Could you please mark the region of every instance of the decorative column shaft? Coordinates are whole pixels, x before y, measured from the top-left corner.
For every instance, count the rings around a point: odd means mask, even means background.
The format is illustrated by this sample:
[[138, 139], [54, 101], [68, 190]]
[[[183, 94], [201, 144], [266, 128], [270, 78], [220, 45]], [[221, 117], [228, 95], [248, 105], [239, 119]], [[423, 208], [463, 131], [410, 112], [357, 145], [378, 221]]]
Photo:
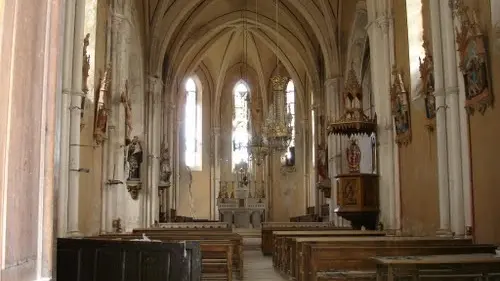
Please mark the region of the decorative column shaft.
[[455, 44], [454, 29], [452, 11], [447, 0], [440, 0], [440, 16], [444, 65], [443, 71], [444, 75], [444, 84], [446, 97], [447, 115], [446, 113], [447, 123], [448, 157], [449, 177], [451, 226], [451, 230], [455, 235], [464, 236], [465, 232], [465, 228], [463, 198], [462, 162], [461, 139], [460, 127], [459, 104], [459, 92], [458, 85], [456, 53], [457, 48]]
[[108, 222], [107, 231], [112, 231], [111, 221], [120, 218], [122, 223], [122, 228], [126, 230], [126, 220], [124, 216], [126, 211], [124, 204], [125, 200], [129, 198], [126, 187], [126, 183], [128, 175], [125, 175], [125, 125], [126, 119], [124, 106], [121, 101], [121, 95], [125, 93], [128, 74], [128, 52], [129, 22], [126, 14], [127, 10], [126, 7], [118, 7], [114, 5], [112, 10], [111, 19], [111, 52], [110, 50], [112, 75], [111, 78], [111, 85], [110, 106], [108, 132], [108, 189], [108, 196], [107, 211], [109, 223]]
[[148, 226], [159, 220], [158, 184], [160, 175], [159, 174], [160, 142], [162, 136], [162, 132], [160, 127], [161, 115], [162, 117], [161, 97], [163, 86], [161, 79], [155, 76], [149, 76], [149, 92], [152, 105], [151, 109], [152, 123], [148, 125], [153, 129], [150, 132], [149, 137], [151, 138], [150, 147], [148, 147], [150, 157], [148, 159], [152, 163], [147, 167], [151, 169], [151, 177], [148, 183], [148, 190], [150, 190], [149, 197], [151, 210], [147, 224]]
[[80, 179], [79, 175], [80, 171], [80, 134], [81, 112], [81, 102], [83, 95], [82, 87], [83, 45], [84, 33], [85, 11], [85, 0], [77, 0], [75, 7], [75, 19], [73, 51], [71, 104], [70, 109], [70, 133], [69, 164], [69, 188], [67, 205], [68, 209], [68, 220], [67, 233], [71, 236], [80, 236], [79, 221], [79, 209]]
[[440, 215], [440, 228], [437, 234], [447, 236], [451, 233], [450, 228], [450, 204], [449, 197], [448, 174], [448, 149], [446, 133], [446, 97], [444, 91], [443, 55], [440, 22], [440, 12], [439, 1], [430, 1], [430, 12], [432, 31], [433, 64], [435, 85], [434, 84], [435, 92], [434, 92], [436, 103], [436, 125], [438, 172], [439, 205]]
[[379, 177], [381, 216], [381, 220], [387, 229], [397, 231], [400, 229], [400, 203], [398, 195], [400, 187], [399, 184], [399, 174], [395, 171], [399, 171], [398, 148], [395, 144], [395, 140], [394, 127], [389, 94], [391, 82], [391, 71], [394, 60], [393, 27], [393, 19], [388, 16], [391, 9], [388, 7], [379, 7], [379, 1], [371, 0], [367, 2], [369, 23], [367, 27], [370, 41], [372, 85], [375, 109], [377, 114], [378, 130]]
[[[337, 175], [341, 174], [342, 170], [341, 136], [329, 133], [328, 137], [328, 174], [331, 180], [332, 185], [331, 188], [331, 194], [329, 210], [329, 220], [335, 222], [336, 226], [340, 224], [340, 218], [334, 211], [337, 205], [337, 185], [335, 179]], [[340, 118], [340, 107], [341, 100], [340, 96], [342, 91], [342, 77], [335, 77], [337, 78], [328, 79], [325, 83], [326, 98], [327, 110], [326, 117], [328, 121], [337, 120]]]
[[57, 209], [58, 221], [57, 231], [58, 237], [63, 237], [67, 234], [68, 212], [68, 207], [67, 203], [68, 197], [69, 175], [69, 140], [70, 130], [69, 126], [70, 104], [72, 88], [73, 51], [75, 10], [75, 0], [68, 0], [65, 6], [66, 10], [65, 15], [64, 43], [62, 89], [62, 97], [61, 101], [62, 105], [61, 120], [61, 141], [60, 145], [61, 149], [60, 154], [60, 162], [58, 200]]

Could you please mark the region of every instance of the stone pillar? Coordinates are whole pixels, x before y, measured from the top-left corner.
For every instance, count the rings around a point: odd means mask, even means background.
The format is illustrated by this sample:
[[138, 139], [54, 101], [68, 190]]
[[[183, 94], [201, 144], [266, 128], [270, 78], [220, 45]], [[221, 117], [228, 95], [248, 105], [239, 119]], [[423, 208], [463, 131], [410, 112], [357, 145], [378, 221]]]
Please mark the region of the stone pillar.
[[57, 232], [59, 237], [63, 237], [67, 235], [68, 217], [68, 204], [69, 168], [70, 125], [69, 122], [71, 96], [72, 90], [73, 51], [73, 45], [75, 18], [75, 0], [70, 0], [66, 3], [65, 10], [64, 47], [63, 52], [62, 95], [61, 102], [62, 106], [60, 118], [61, 134], [59, 181], [57, 212], [58, 219]]
[[463, 193], [461, 135], [460, 130], [459, 99], [459, 93], [457, 72], [456, 49], [454, 33], [454, 26], [452, 12], [448, 0], [440, 0], [440, 17], [444, 65], [443, 66], [444, 86], [446, 97], [446, 106], [448, 154], [449, 180], [450, 200], [451, 230], [455, 235], [464, 236], [465, 232], [464, 207]]
[[378, 168], [379, 176], [380, 204], [381, 213], [379, 218], [387, 230], [399, 231], [400, 227], [399, 197], [395, 197], [399, 192], [399, 178], [397, 172], [399, 169], [399, 163], [397, 159], [398, 148], [395, 144], [395, 137], [393, 119], [391, 111], [390, 96], [391, 79], [392, 75], [391, 71], [393, 66], [394, 58], [393, 29], [393, 19], [390, 15], [391, 7], [386, 7], [387, 2], [381, 3], [375, 0], [368, 0], [367, 7], [369, 22], [367, 27], [370, 41], [372, 85], [375, 109], [378, 119], [378, 144], [379, 164]]
[[75, 7], [74, 33], [73, 36], [73, 55], [71, 93], [70, 120], [70, 131], [69, 164], [68, 199], [67, 203], [68, 211], [68, 217], [67, 234], [70, 236], [81, 236], [79, 225], [79, 200], [80, 179], [79, 175], [80, 171], [80, 134], [81, 112], [81, 100], [83, 95], [82, 88], [83, 45], [85, 16], [85, 0], [77, 0]]
[[433, 64], [434, 71], [436, 106], [436, 124], [438, 163], [438, 177], [439, 199], [440, 221], [440, 228], [437, 233], [440, 236], [448, 236], [451, 234], [450, 225], [450, 204], [449, 197], [448, 174], [448, 146], [446, 136], [447, 132], [446, 125], [446, 98], [444, 88], [444, 77], [442, 39], [441, 35], [440, 20], [441, 15], [439, 1], [430, 1], [430, 7], [431, 25], [434, 32], [432, 32]]
[[[340, 219], [334, 211], [337, 206], [337, 186], [335, 178], [338, 175], [342, 173], [342, 165], [341, 138], [342, 137], [332, 134], [327, 137], [328, 151], [328, 165], [329, 169], [328, 173], [331, 180], [331, 196], [329, 204], [329, 219], [337, 225], [340, 225]], [[325, 81], [326, 102], [327, 106], [326, 114], [327, 122], [331, 122], [340, 118], [340, 106], [342, 91], [341, 91], [343, 82], [341, 76], [332, 78]]]
[[159, 221], [159, 201], [158, 194], [159, 172], [160, 145], [162, 134], [160, 124], [162, 113], [161, 98], [163, 86], [161, 78], [154, 76], [150, 76], [148, 80], [149, 88], [149, 108], [148, 112], [151, 117], [151, 122], [148, 127], [148, 168], [150, 171], [147, 185], [149, 206], [148, 213], [146, 219], [146, 227], [152, 225], [155, 221]]
[[[125, 91], [125, 85], [128, 78], [128, 46], [130, 22], [128, 18], [129, 9], [125, 6], [121, 7], [114, 5], [111, 17], [111, 69], [112, 73], [111, 86], [111, 95], [108, 131], [108, 169], [112, 170], [108, 174], [110, 191], [108, 191], [109, 199], [107, 204], [110, 223], [113, 220], [120, 218], [122, 223], [122, 228], [126, 229], [126, 217], [127, 212], [126, 205], [126, 200], [130, 198], [126, 185], [128, 175], [125, 175], [125, 156], [125, 141], [126, 121], [124, 105], [121, 101], [121, 96]], [[112, 230], [111, 226], [109, 226], [108, 230]]]
[[212, 181], [214, 193], [213, 215], [213, 219], [219, 220], [219, 213], [218, 208], [216, 203], [220, 188], [220, 162], [219, 158], [220, 158], [219, 152], [220, 148], [220, 127], [212, 127], [212, 132], [211, 130], [213, 143], [212, 149], [213, 149], [212, 153], [214, 161], [213, 160], [214, 166], [214, 180]]

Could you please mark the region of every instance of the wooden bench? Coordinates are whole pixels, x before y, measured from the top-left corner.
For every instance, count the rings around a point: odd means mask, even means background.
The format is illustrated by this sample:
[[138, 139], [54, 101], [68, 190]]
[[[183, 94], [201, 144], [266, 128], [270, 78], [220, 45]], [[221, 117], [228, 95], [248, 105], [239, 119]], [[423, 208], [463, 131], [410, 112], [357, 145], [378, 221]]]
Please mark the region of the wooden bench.
[[295, 270], [291, 271], [297, 281], [305, 281], [318, 280], [318, 273], [329, 271], [371, 271], [375, 270], [375, 263], [369, 258], [381, 255], [395, 256], [416, 255], [454, 254], [475, 253], [493, 253], [495, 249], [493, 245], [473, 245], [471, 239], [452, 239], [428, 237], [325, 237], [321, 238], [295, 238], [297, 244]]
[[273, 251], [273, 244], [272, 231], [296, 231], [300, 230], [304, 231], [309, 230], [313, 231], [318, 230], [333, 230], [350, 229], [346, 227], [337, 227], [331, 222], [263, 222], [261, 229], [261, 250], [264, 255], [272, 255]]
[[290, 222], [322, 222], [322, 218], [319, 215], [315, 214], [307, 214], [305, 215], [293, 217], [290, 217]]
[[347, 236], [351, 237], [356, 236], [385, 236], [385, 232], [377, 231], [369, 231], [351, 230], [345, 229], [347, 230], [336, 230], [314, 231], [273, 231], [274, 250], [273, 253], [273, 264], [275, 268], [286, 274], [290, 275], [295, 263], [294, 262], [296, 255], [296, 242], [291, 238], [320, 237], [338, 237]]
[[[240, 235], [231, 231], [230, 228], [222, 228], [222, 225], [229, 225], [226, 223], [220, 223], [218, 228], [200, 227], [179, 228], [175, 227], [171, 228], [163, 228], [159, 227], [155, 228], [133, 229], [133, 234], [144, 234], [148, 236], [161, 235], [165, 236], [167, 235], [175, 237], [179, 236], [186, 240], [191, 239], [227, 239], [233, 243], [233, 264], [236, 272], [241, 279], [243, 276], [243, 240]], [[209, 223], [210, 226], [215, 224]]]
[[422, 256], [384, 257], [376, 257], [372, 259], [377, 265], [377, 276], [376, 280], [380, 281], [385, 280], [389, 281], [398, 280], [403, 277], [408, 279], [417, 280], [425, 279], [434, 281], [441, 280], [451, 280], [455, 281], [462, 280], [483, 280], [496, 281], [500, 280], [500, 256], [492, 254], [463, 254], [461, 255], [444, 255]]
[[[234, 271], [240, 279], [243, 278], [243, 252], [242, 238], [238, 234], [230, 233], [205, 233], [207, 232], [196, 233], [192, 231], [187, 233], [166, 231], [168, 232], [154, 232], [145, 234], [150, 240], [173, 241], [196, 241], [200, 243], [203, 258], [204, 270], [204, 277], [209, 275], [214, 279], [221, 279], [222, 274], [227, 274], [226, 277], [230, 277], [228, 273]], [[128, 234], [106, 234], [99, 236], [99, 238], [112, 239], [141, 239], [144, 235], [140, 233], [132, 233]], [[230, 259], [230, 263], [224, 259]], [[225, 266], [231, 266], [227, 270]]]
[[57, 238], [57, 270], [56, 275], [58, 281], [92, 280], [97, 281], [114, 281], [131, 280], [154, 281], [160, 280], [167, 281], [201, 281], [201, 253], [199, 243], [194, 242], [178, 243], [166, 243], [135, 241], [117, 241], [98, 239], [79, 239]]
[[156, 226], [152, 228], [140, 228], [134, 229], [134, 232], [141, 232], [145, 230], [158, 229], [210, 229], [214, 231], [232, 231], [232, 227], [229, 223], [221, 222], [172, 222], [168, 223], [161, 223]]
[[[182, 241], [196, 242], [200, 245], [202, 266], [202, 280], [232, 280], [233, 264], [233, 243], [227, 239], [202, 237], [184, 236], [174, 236], [158, 234], [148, 236], [148, 238], [154, 241], [171, 242], [184, 242]], [[136, 234], [123, 234], [114, 236], [110, 235], [92, 237], [88, 237], [92, 239], [98, 239], [131, 240], [142, 239], [142, 235]], [[239, 274], [241, 270], [233, 270]]]

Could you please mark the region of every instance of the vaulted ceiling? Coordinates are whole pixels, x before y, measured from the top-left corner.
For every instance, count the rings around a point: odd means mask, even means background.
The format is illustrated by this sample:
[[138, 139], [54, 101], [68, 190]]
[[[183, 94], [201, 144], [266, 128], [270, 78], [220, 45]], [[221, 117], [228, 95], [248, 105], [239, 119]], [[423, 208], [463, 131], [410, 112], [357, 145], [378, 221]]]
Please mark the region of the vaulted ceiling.
[[281, 0], [277, 2], [273, 0], [143, 0], [145, 16], [148, 22], [146, 29], [150, 50], [150, 71], [163, 74], [169, 84], [174, 84], [195, 71], [201, 65], [210, 72], [216, 92], [220, 91], [226, 72], [235, 64], [245, 61], [256, 71], [260, 80], [267, 80], [276, 66], [276, 56], [299, 87], [304, 84], [306, 79], [311, 82], [314, 87], [318, 87], [323, 78], [338, 74], [337, 35], [341, 0]]

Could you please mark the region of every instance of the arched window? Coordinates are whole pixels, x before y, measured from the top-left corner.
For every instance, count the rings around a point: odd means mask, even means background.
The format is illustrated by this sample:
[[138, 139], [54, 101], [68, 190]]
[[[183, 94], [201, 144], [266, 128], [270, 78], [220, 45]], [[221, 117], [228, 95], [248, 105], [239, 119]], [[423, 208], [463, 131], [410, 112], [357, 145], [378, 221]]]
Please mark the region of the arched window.
[[245, 82], [241, 81], [235, 85], [233, 92], [234, 107], [232, 125], [232, 140], [233, 144], [232, 159], [232, 167], [240, 163], [248, 163], [249, 156], [247, 148], [248, 146], [250, 135], [249, 100], [249, 89]]
[[291, 116], [292, 136], [292, 138], [288, 147], [287, 154], [286, 153], [287, 161], [288, 164], [290, 160], [294, 160], [291, 156], [295, 157], [294, 152], [291, 151], [295, 149], [295, 89], [294, 84], [292, 80], [290, 80], [287, 85], [286, 92], [286, 101], [287, 115]]
[[420, 65], [419, 59], [422, 58], [423, 59], [425, 55], [425, 51], [423, 45], [423, 27], [422, 4], [422, 0], [406, 0], [407, 25], [408, 33], [409, 58], [410, 68], [411, 96], [418, 97], [418, 92], [417, 88], [420, 81], [419, 65]]
[[202, 154], [201, 150], [202, 138], [202, 119], [201, 94], [195, 82], [191, 77], [186, 82], [185, 86], [186, 96], [184, 124], [185, 150], [185, 164], [193, 170], [202, 170]]

